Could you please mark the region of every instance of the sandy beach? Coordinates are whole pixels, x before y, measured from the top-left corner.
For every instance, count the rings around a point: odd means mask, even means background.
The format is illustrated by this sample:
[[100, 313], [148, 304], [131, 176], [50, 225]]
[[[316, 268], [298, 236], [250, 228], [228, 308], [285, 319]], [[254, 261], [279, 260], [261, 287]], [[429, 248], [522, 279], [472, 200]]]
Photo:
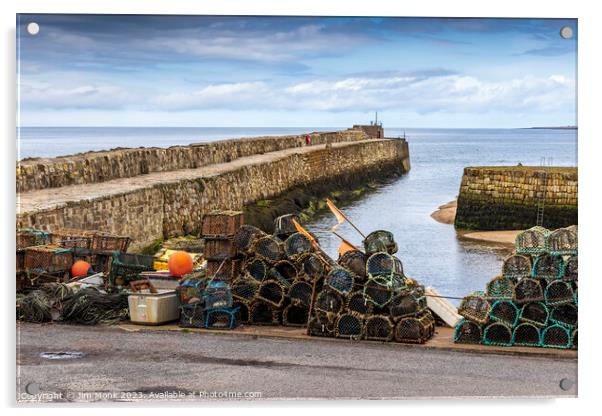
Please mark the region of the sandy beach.
[[454, 224], [456, 214], [457, 204], [457, 200], [453, 200], [443, 205], [439, 206], [437, 210], [431, 214], [432, 218], [441, 223], [448, 224]]

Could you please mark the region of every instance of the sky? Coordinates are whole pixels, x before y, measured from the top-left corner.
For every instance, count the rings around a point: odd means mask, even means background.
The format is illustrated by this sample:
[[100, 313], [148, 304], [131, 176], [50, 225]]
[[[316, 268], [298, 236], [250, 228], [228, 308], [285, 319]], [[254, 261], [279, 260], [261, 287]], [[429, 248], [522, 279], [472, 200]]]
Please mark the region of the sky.
[[[372, 120], [376, 110], [385, 127], [463, 128], [501, 128], [576, 125], [577, 19], [481, 19], [338, 17], [166, 16], [121, 15], [43, 15], [21, 14], [17, 16], [18, 121], [20, 126], [75, 126], [314, 127], [345, 127]], [[570, 40], [560, 37], [560, 28], [570, 26], [575, 34]], [[31, 36], [25, 27], [32, 22], [39, 23], [39, 33]]]

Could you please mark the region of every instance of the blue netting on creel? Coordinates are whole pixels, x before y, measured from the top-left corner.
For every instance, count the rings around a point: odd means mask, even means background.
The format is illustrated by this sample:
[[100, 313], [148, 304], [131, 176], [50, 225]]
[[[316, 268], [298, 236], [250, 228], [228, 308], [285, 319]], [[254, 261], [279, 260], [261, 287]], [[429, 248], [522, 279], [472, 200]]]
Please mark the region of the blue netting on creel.
[[569, 329], [557, 324], [555, 324], [544, 329], [541, 334], [541, 346], [549, 348], [555, 348], [566, 349], [570, 348], [571, 342], [571, 335]]
[[524, 346], [537, 347], [541, 346], [541, 336], [539, 328], [529, 323], [522, 323], [517, 326], [514, 330], [512, 343], [515, 345]]
[[568, 281], [574, 282], [578, 281], [578, 256], [570, 256], [565, 263], [564, 271], [563, 280]]
[[325, 282], [331, 289], [335, 291], [344, 296], [348, 294], [352, 291], [354, 282], [354, 278], [353, 274], [349, 271], [345, 269], [341, 268], [333, 268], [327, 275]]
[[512, 338], [513, 332], [511, 328], [507, 325], [503, 323], [499, 322], [495, 322], [490, 324], [485, 328], [483, 338], [483, 344], [487, 345], [502, 346], [512, 346]]
[[515, 283], [513, 279], [503, 276], [499, 276], [494, 278], [487, 284], [486, 293], [486, 298], [491, 301], [502, 300], [513, 300], [513, 291]]
[[514, 254], [504, 259], [502, 267], [502, 276], [513, 279], [519, 279], [525, 277], [529, 277], [532, 272], [532, 265], [530, 257], [524, 255]]
[[491, 305], [486, 298], [484, 292], [475, 292], [463, 298], [458, 309], [458, 314], [468, 319], [476, 322], [480, 324], [485, 324], [488, 322]]
[[223, 308], [209, 309], [205, 311], [205, 327], [208, 329], [231, 329], [235, 328], [239, 325], [240, 321], [240, 311], [238, 307], [233, 307], [229, 308]]
[[550, 312], [550, 321], [556, 324], [572, 329], [577, 326], [578, 318], [578, 310], [576, 306], [572, 304], [565, 304], [558, 306], [554, 307]]
[[547, 307], [544, 303], [540, 302], [531, 302], [533, 303], [528, 303], [522, 306], [520, 316], [519, 318], [521, 322], [529, 323], [538, 327], [542, 328], [548, 326], [549, 315], [549, 311]]
[[548, 254], [544, 253], [537, 256], [534, 263], [532, 277], [540, 279], [559, 279], [563, 277], [564, 273], [564, 259], [560, 256], [555, 256]]
[[494, 302], [490, 310], [489, 316], [492, 321], [500, 322], [505, 324], [512, 328], [515, 326], [518, 321], [519, 317], [519, 310], [512, 301], [499, 300]]
[[563, 281], [557, 280], [549, 283], [546, 287], [544, 294], [545, 301], [548, 306], [552, 305], [553, 306], [571, 303], [574, 301], [574, 293], [572, 287], [570, 283]]
[[454, 335], [454, 343], [480, 344], [482, 341], [482, 329], [481, 325], [471, 321], [465, 319], [461, 319], [458, 323], [455, 328]]
[[578, 241], [576, 232], [568, 228], [560, 228], [550, 233], [546, 239], [546, 249], [550, 254], [559, 256], [570, 255], [576, 255], [578, 251]]
[[202, 295], [203, 304], [206, 309], [227, 308], [232, 307], [233, 301], [232, 295], [230, 287], [227, 283], [219, 281], [210, 281], [207, 285]]
[[515, 241], [516, 253], [521, 254], [535, 254], [544, 253], [546, 250], [545, 242], [547, 237], [550, 233], [550, 231], [542, 227], [536, 226], [522, 232], [518, 234]]

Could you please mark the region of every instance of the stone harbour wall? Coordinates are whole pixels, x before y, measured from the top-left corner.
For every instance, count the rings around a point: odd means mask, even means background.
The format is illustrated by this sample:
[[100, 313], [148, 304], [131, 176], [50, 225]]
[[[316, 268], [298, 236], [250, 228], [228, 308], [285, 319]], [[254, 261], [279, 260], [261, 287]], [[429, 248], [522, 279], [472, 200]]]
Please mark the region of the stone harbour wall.
[[[175, 146], [167, 148], [125, 148], [106, 151], [84, 153], [54, 158], [32, 158], [19, 161], [16, 168], [16, 182], [17, 192], [21, 192], [72, 185], [103, 182], [114, 179], [132, 177], [153, 172], [162, 172], [183, 169], [191, 169], [218, 163], [225, 163], [241, 157], [271, 152], [305, 145], [305, 134], [288, 136], [235, 139], [193, 144], [186, 146]], [[310, 133], [313, 145], [332, 143], [357, 141], [370, 138], [362, 129], [349, 129], [344, 131]]]
[[[69, 227], [99, 230], [132, 237], [131, 251], [140, 250], [158, 239], [199, 232], [203, 216], [214, 209], [240, 209], [247, 204], [277, 196], [296, 186], [306, 186], [325, 181], [344, 186], [367, 181], [371, 176], [400, 174], [409, 170], [409, 153], [407, 141], [399, 139], [385, 139], [323, 148], [301, 154], [296, 153], [268, 162], [250, 164], [215, 175], [156, 184], [145, 188], [89, 200], [85, 199], [54, 208], [17, 214], [17, 228], [35, 227], [51, 231], [56, 228]], [[347, 137], [356, 137], [354, 133]]]
[[[545, 191], [544, 216], [543, 226], [552, 229], [577, 224], [578, 198], [578, 171], [576, 167], [525, 167], [516, 166], [512, 167], [465, 167], [459, 192], [455, 222], [456, 229], [500, 230], [523, 229], [536, 225], [537, 217], [537, 208]], [[547, 171], [547, 182], [544, 178]]]

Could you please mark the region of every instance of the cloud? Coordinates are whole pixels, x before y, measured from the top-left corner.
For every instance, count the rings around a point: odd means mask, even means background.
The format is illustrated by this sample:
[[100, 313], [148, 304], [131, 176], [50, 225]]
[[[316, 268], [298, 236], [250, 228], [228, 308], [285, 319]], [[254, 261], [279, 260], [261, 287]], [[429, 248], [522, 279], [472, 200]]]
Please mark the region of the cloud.
[[566, 54], [575, 52], [574, 45], [569, 46], [552, 46], [540, 48], [532, 49], [523, 52], [517, 55], [523, 55], [546, 56], [558, 56]]
[[32, 82], [22, 82], [20, 88], [20, 95], [19, 97], [22, 107], [29, 107], [47, 109], [110, 109], [112, 110], [124, 108], [130, 105], [136, 105], [143, 101], [135, 94], [120, 87], [112, 85], [100, 85], [86, 84], [68, 87], [66, 86], [58, 87], [48, 83]]

